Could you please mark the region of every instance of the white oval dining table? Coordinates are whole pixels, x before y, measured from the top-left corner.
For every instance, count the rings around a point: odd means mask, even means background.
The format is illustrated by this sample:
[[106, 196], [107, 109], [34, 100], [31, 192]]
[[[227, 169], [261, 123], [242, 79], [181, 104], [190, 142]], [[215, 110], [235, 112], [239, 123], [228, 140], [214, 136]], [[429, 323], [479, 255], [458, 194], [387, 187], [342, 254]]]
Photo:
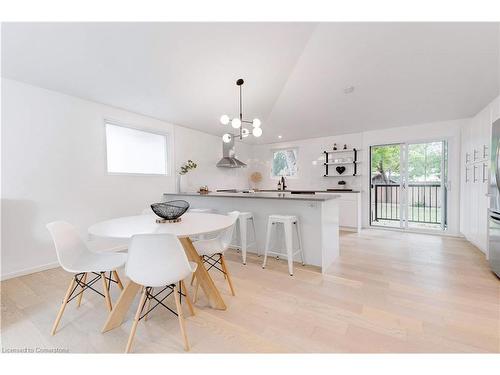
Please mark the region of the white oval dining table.
[[[91, 236], [118, 239], [128, 239], [137, 234], [149, 234], [166, 233], [175, 234], [182, 244], [189, 260], [198, 263], [196, 275], [202, 289], [207, 296], [210, 306], [216, 309], [225, 310], [226, 306], [219, 292], [189, 237], [223, 230], [229, 228], [232, 222], [231, 218], [225, 215], [206, 213], [188, 213], [181, 216], [181, 221], [176, 223], [156, 223], [157, 216], [153, 214], [147, 214], [116, 218], [96, 223], [88, 228], [88, 232]], [[130, 280], [124, 288], [103, 327], [102, 332], [108, 331], [121, 325], [133, 301], [141, 286]]]

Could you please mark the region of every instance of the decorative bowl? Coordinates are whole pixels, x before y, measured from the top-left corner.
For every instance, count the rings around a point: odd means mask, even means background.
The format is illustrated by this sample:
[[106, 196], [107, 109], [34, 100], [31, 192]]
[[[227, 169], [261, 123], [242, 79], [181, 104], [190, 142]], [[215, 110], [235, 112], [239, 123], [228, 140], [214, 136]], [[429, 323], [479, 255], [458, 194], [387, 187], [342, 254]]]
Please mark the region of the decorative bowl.
[[175, 200], [173, 201], [158, 203], [151, 204], [151, 208], [155, 214], [163, 220], [156, 222], [177, 222], [181, 221], [181, 216], [187, 211], [189, 207], [189, 203], [183, 200]]

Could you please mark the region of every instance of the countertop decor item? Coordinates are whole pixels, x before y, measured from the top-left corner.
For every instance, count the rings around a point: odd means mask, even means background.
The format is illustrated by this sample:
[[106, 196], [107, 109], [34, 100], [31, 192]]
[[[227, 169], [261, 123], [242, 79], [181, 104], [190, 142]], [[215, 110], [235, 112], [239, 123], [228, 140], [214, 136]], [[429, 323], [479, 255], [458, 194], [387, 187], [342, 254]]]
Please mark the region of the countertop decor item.
[[193, 161], [189, 159], [188, 161], [181, 165], [181, 166], [178, 172], [177, 181], [177, 192], [182, 192], [186, 190], [186, 181], [184, 176], [190, 172], [191, 171], [197, 168], [197, 164]]
[[181, 222], [181, 216], [187, 211], [189, 207], [189, 203], [183, 200], [173, 200], [173, 201], [158, 203], [151, 204], [151, 208], [155, 214], [161, 218], [161, 220], [157, 220], [156, 223], [175, 222]]
[[250, 130], [241, 126], [244, 124], [251, 124], [253, 128], [251, 132], [253, 136], [258, 137], [262, 136], [261, 122], [258, 118], [254, 118], [252, 121], [244, 120], [242, 112], [242, 87], [245, 81], [241, 78], [236, 81], [236, 84], [239, 88], [239, 116], [231, 119], [228, 115], [223, 115], [220, 117], [220, 121], [223, 125], [227, 125], [230, 123], [233, 129], [238, 129], [238, 134], [233, 134], [227, 133], [222, 136], [223, 142], [228, 143], [235, 137], [237, 137], [241, 140], [246, 137], [250, 136]]
[[336, 170], [339, 174], [343, 174], [345, 172], [346, 168], [345, 166], [338, 166], [337, 165]]
[[259, 172], [253, 172], [250, 176], [250, 180], [254, 185], [254, 187], [259, 184], [262, 180], [262, 174]]
[[180, 168], [179, 174], [181, 175], [185, 175], [186, 174], [191, 170], [193, 170], [197, 168], [197, 164], [191, 160], [188, 160], [187, 162], [183, 164]]
[[201, 194], [207, 194], [209, 193], [209, 189], [207, 185], [203, 185], [205, 186], [201, 186], [198, 191]]

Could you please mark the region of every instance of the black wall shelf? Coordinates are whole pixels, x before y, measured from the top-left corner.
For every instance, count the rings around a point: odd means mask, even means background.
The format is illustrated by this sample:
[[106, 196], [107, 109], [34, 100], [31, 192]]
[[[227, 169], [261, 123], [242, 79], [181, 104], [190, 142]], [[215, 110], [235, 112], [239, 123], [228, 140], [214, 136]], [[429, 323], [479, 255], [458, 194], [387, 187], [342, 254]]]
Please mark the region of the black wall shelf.
[[[347, 150], [323, 151], [325, 156], [325, 160], [324, 164], [325, 168], [325, 172], [324, 177], [339, 177], [354, 176], [358, 176], [357, 171], [358, 173], [358, 165], [359, 161], [357, 160], [358, 156], [358, 150], [355, 148]], [[339, 166], [344, 165], [348, 166], [349, 165], [353, 165], [353, 174], [340, 174], [330, 175], [329, 172], [330, 167], [335, 165]], [[352, 161], [348, 162], [334, 162], [330, 161], [329, 156], [331, 154], [336, 154], [338, 153], [352, 153], [353, 155]]]

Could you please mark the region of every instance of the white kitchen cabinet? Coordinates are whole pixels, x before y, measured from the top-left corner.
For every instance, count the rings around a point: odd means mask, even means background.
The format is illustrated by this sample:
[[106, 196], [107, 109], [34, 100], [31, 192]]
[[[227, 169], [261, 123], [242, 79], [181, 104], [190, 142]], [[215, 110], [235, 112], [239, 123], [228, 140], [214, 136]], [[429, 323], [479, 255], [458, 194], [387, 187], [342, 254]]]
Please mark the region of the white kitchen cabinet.
[[342, 197], [338, 200], [339, 208], [339, 224], [341, 229], [355, 231], [360, 233], [361, 227], [361, 193], [338, 193]]
[[500, 97], [499, 97], [475, 116], [471, 120], [462, 130], [461, 157], [461, 205], [460, 230], [463, 235], [483, 252], [487, 254], [487, 240], [488, 217], [487, 213], [489, 201], [486, 195], [488, 191], [490, 165], [489, 165], [491, 137], [491, 125], [500, 115]]

